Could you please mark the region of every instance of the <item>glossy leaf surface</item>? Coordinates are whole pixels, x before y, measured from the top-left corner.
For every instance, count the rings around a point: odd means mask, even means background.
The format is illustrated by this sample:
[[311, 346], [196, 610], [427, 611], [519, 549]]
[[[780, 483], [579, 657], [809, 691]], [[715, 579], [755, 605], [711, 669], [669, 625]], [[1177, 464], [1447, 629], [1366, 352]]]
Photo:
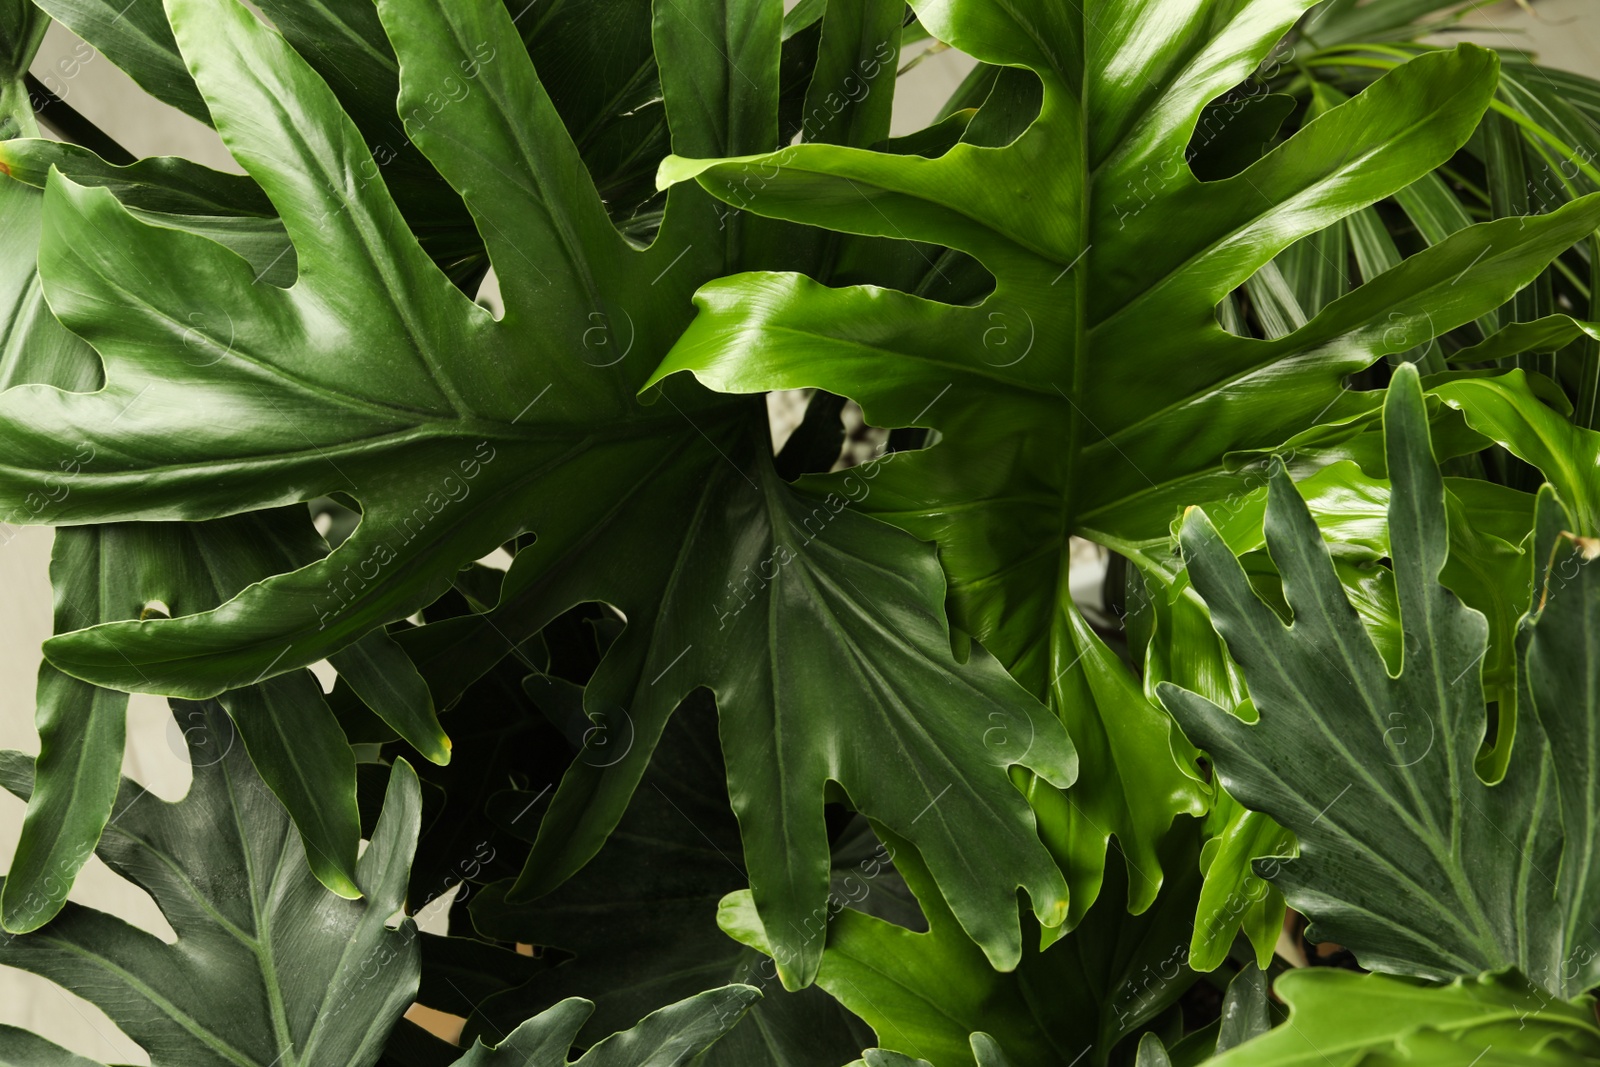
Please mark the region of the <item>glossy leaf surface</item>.
[[[203, 519], [347, 492], [363, 505], [360, 527], [327, 557], [256, 583], [213, 611], [95, 627], [52, 641], [46, 653], [62, 670], [98, 684], [204, 698], [330, 657], [353, 684], [363, 676], [339, 660], [357, 640], [437, 599], [464, 565], [524, 532], [537, 534], [504, 583], [524, 636], [576, 602], [607, 600], [633, 621], [588, 692], [589, 712], [617, 726], [616, 746], [579, 763], [556, 794], [517, 895], [532, 896], [557, 884], [593, 856], [622, 814], [669, 714], [698, 685], [713, 688], [725, 713], [723, 742], [757, 899], [785, 931], [824, 905], [828, 878], [822, 787], [838, 781], [855, 805], [921, 844], [959, 916], [1002, 965], [1022, 951], [1012, 900], [1020, 884], [1046, 926], [1062, 920], [1065, 888], [1006, 769], [1020, 762], [1059, 787], [1072, 781], [1075, 758], [1061, 728], [982, 651], [958, 663], [942, 616], [943, 582], [930, 549], [833, 501], [802, 499], [774, 474], [761, 407], [677, 383], [646, 405], [634, 393], [689, 313], [688, 293], [731, 261], [786, 255], [755, 225], [724, 244], [701, 240], [719, 209], [693, 188], [672, 195], [658, 241], [637, 250], [613, 226], [501, 5], [392, 0], [378, 11], [401, 59], [401, 108], [414, 138], [468, 203], [495, 262], [507, 311], [499, 320], [464, 296], [411, 238], [357, 128], [313, 69], [248, 11], [226, 0], [172, 0], [174, 33], [226, 144], [276, 207], [298, 257], [296, 282], [281, 290], [211, 240], [136, 219], [108, 190], [50, 178], [50, 227], [40, 258], [56, 313], [102, 354], [107, 386], [89, 395], [27, 385], [0, 397], [11, 517], [41, 479], [62, 435], [82, 433], [104, 446], [66, 495], [27, 519], [65, 523], [127, 518]], [[664, 8], [656, 32], [680, 66], [662, 73], [680, 147], [712, 153], [776, 143], [778, 9], [752, 0], [727, 55], [702, 9]], [[473, 81], [444, 123], [417, 116], [411, 105], [458, 75]], [[783, 979], [803, 986], [814, 972], [820, 945], [796, 944]], [[747, 70], [715, 91], [691, 74], [707, 61]], [[208, 416], [174, 434], [170, 418], [199, 404]]]
[[912, 5], [931, 33], [988, 63], [1026, 68], [1043, 88], [1037, 118], [999, 148], [964, 142], [931, 159], [801, 143], [768, 155], [722, 160], [668, 159], [662, 182], [693, 180], [737, 209], [856, 233], [943, 245], [970, 254], [996, 277], [994, 293], [975, 306], [954, 306], [872, 285], [835, 289], [796, 274], [744, 274], [702, 288], [699, 316], [652, 380], [686, 370], [721, 391], [817, 387], [858, 400], [873, 426], [935, 428], [940, 439], [870, 485], [846, 471], [815, 489], [866, 495], [863, 508], [940, 545], [957, 623], [983, 641], [1021, 682], [1054, 705], [1085, 760], [1071, 803], [1035, 800], [1072, 885], [1074, 922], [1097, 894], [1108, 840], [1115, 834], [1135, 873], [1129, 905], [1146, 907], [1161, 883], [1155, 848], [1176, 815], [1201, 813], [1206, 802], [1182, 748], [1153, 740], [1168, 727], [1159, 709], [1072, 680], [1080, 658], [1101, 659], [1066, 595], [1068, 534], [1091, 537], [1171, 582], [1162, 532], [1183, 506], [1228, 495], [1237, 486], [1223, 459], [1231, 451], [1274, 446], [1311, 425], [1361, 410], [1346, 376], [1497, 308], [1600, 220], [1600, 202], [1584, 200], [1543, 218], [1471, 227], [1329, 304], [1307, 322], [1269, 340], [1231, 335], [1217, 322], [1217, 304], [1291, 245], [1419, 179], [1452, 155], [1475, 129], [1496, 83], [1496, 59], [1472, 48], [1422, 55], [1331, 110], [1234, 177], [1201, 183], [1184, 160], [1202, 110], [1250, 72], [1308, 5], [1289, 0], [1231, 3], [1152, 2], [1082, 9], [1037, 1], [1008, 6], [930, 0]]
[[1556, 1000], [1514, 972], [1461, 979], [1446, 987], [1425, 986], [1379, 975], [1361, 975], [1334, 969], [1303, 969], [1284, 974], [1274, 989], [1290, 1007], [1286, 1023], [1211, 1060], [1218, 1067], [1294, 1067], [1329, 1064], [1396, 1065], [1403, 1063], [1426, 1067], [1445, 1067], [1464, 1063], [1576, 1067], [1600, 1053], [1600, 1027], [1596, 1026], [1590, 997]]
[[1392, 674], [1343, 592], [1309, 511], [1285, 474], [1273, 478], [1266, 536], [1294, 619], [1290, 626], [1258, 598], [1210, 521], [1197, 508], [1184, 524], [1183, 545], [1192, 575], [1247, 682], [1260, 720], [1249, 724], [1200, 697], [1166, 684], [1160, 694], [1190, 735], [1211, 754], [1228, 793], [1296, 833], [1300, 855], [1279, 865], [1274, 878], [1295, 908], [1313, 918], [1316, 937], [1346, 945], [1368, 968], [1444, 979], [1514, 964], [1556, 995], [1567, 996], [1593, 985], [1596, 963], [1583, 949], [1594, 908], [1591, 807], [1579, 800], [1600, 762], [1592, 731], [1600, 654], [1593, 641], [1599, 576], [1567, 534], [1565, 512], [1548, 488], [1540, 495], [1535, 542], [1537, 605], [1521, 628], [1522, 659], [1559, 647], [1562, 668], [1521, 671], [1524, 707], [1503, 782], [1486, 786], [1474, 766], [1487, 723], [1480, 663], [1487, 650], [1487, 622], [1439, 584], [1447, 549], [1444, 488], [1429, 446], [1422, 396], [1414, 371], [1401, 367], [1387, 395], [1384, 418], [1390, 479], [1389, 530], [1404, 647], [1399, 673]]

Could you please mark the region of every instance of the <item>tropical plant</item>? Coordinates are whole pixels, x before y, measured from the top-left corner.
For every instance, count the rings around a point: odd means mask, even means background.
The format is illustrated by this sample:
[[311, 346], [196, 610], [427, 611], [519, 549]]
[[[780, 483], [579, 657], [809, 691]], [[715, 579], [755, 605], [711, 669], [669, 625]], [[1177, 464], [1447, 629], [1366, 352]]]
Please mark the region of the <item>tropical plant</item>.
[[[1473, 4], [1418, 0], [1156, 0], [1068, 5], [1039, 0], [697, 0], [259, 0], [0, 0], [0, 224], [14, 253], [0, 266], [0, 518], [55, 526], [55, 626], [37, 682], [40, 754], [0, 757], [0, 782], [29, 806], [0, 902], [0, 958], [97, 1003], [159, 1065], [484, 1064], [1062, 1067], [1070, 1064], [1600, 1062], [1595, 835], [1600, 683], [1600, 274], [1600, 84], [1485, 47], [1436, 43]], [[73, 30], [157, 98], [214, 127], [243, 174], [129, 154], [26, 72], [50, 18]], [[120, 777], [128, 692], [168, 696], [195, 775], [186, 798], [170, 805]], [[897, 73], [948, 47], [974, 58], [973, 72], [928, 128], [891, 136]], [[174, 931], [170, 942], [66, 899], [92, 853], [151, 895]], [[0, 1027], [0, 1063], [89, 1063], [27, 1031]], [[767, 397], [798, 389], [804, 415], [777, 434]], [[422, 933], [415, 917], [438, 901], [449, 933]], [[869, 448], [846, 445], [846, 412], [860, 413]], [[1084, 543], [1109, 561], [1084, 589]]]

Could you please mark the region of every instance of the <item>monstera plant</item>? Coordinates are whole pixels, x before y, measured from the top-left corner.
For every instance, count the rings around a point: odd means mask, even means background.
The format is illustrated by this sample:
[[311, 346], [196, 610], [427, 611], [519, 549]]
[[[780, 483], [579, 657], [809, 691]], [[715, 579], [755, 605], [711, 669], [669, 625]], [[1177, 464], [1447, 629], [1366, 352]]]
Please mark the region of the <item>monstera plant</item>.
[[[0, 0], [0, 519], [54, 526], [55, 622], [36, 681], [39, 754], [0, 753], [0, 780], [28, 809], [0, 899], [0, 959], [93, 1002], [157, 1065], [1012, 1067], [1129, 1064], [1556, 1064], [1600, 1062], [1600, 856], [1600, 392], [1599, 83], [1442, 36], [1471, 4], [1421, 0], [537, 0]], [[52, 18], [158, 98], [215, 129], [240, 172], [132, 154], [70, 107], [65, 83], [28, 69]], [[128, 693], [166, 696], [194, 772], [187, 796], [168, 804], [121, 776]], [[167, 940], [67, 898], [91, 854], [151, 896], [175, 935]], [[892, 126], [900, 73], [953, 48], [973, 71], [926, 128]], [[0, 1025], [0, 1063], [92, 1063], [28, 1030]]]

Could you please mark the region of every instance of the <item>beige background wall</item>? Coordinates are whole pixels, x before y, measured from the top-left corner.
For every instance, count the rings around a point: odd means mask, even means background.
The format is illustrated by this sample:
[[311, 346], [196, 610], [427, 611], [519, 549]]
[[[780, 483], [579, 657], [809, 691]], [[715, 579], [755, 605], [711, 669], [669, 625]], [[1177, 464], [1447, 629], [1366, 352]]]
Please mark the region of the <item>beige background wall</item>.
[[[143, 95], [126, 76], [59, 27], [52, 26], [33, 70], [51, 89], [138, 155], [181, 154], [219, 168], [236, 169], [214, 133], [195, 121]], [[0, 747], [36, 752], [39, 744], [33, 726], [33, 679], [39, 663], [39, 646], [50, 630], [50, 594], [47, 573], [51, 536], [48, 530], [0, 528], [0, 735]], [[78, 1053], [104, 1062], [146, 1064], [149, 1059], [95, 1007], [32, 975], [0, 967], [0, 1022], [31, 1028]], [[1478, 14], [1476, 39], [1500, 46], [1533, 48], [1547, 63], [1600, 76], [1600, 5], [1594, 0], [1539, 0], [1537, 20], [1509, 3]], [[188, 786], [188, 765], [161, 701], [136, 696], [132, 703], [125, 773], [150, 787], [157, 796], [176, 800]], [[901, 81], [895, 132], [914, 129], [932, 115], [965, 73], [964, 57], [949, 52], [929, 59]], [[114, 875], [95, 858], [72, 893], [72, 899], [107, 910], [170, 938], [171, 933], [147, 896]], [[0, 794], [0, 860], [10, 860], [25, 807], [9, 795]]]

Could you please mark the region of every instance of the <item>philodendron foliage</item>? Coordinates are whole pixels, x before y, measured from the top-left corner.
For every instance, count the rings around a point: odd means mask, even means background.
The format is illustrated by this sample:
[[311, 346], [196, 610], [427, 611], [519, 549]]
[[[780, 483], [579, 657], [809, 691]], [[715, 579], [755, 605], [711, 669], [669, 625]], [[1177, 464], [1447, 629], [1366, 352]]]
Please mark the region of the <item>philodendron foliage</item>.
[[[0, 520], [55, 526], [53, 631], [35, 682], [39, 754], [0, 758], [0, 782], [28, 806], [0, 902], [0, 959], [92, 1002], [158, 1065], [1042, 1067], [1185, 1064], [1555, 1064], [1599, 1062], [1600, 749], [1600, 84], [1489, 48], [1444, 42], [1465, 0], [347, 0], [0, 0]], [[237, 169], [132, 154], [74, 109], [71, 64], [34, 61], [51, 19], [153, 96], [214, 129]], [[194, 781], [173, 804], [121, 777], [128, 693], [167, 696]], [[173, 936], [155, 936], [67, 897], [92, 854], [151, 895]], [[26, 1030], [0, 1024], [0, 1063], [94, 1063]], [[958, 57], [971, 72], [948, 102], [912, 101], [904, 74]]]

